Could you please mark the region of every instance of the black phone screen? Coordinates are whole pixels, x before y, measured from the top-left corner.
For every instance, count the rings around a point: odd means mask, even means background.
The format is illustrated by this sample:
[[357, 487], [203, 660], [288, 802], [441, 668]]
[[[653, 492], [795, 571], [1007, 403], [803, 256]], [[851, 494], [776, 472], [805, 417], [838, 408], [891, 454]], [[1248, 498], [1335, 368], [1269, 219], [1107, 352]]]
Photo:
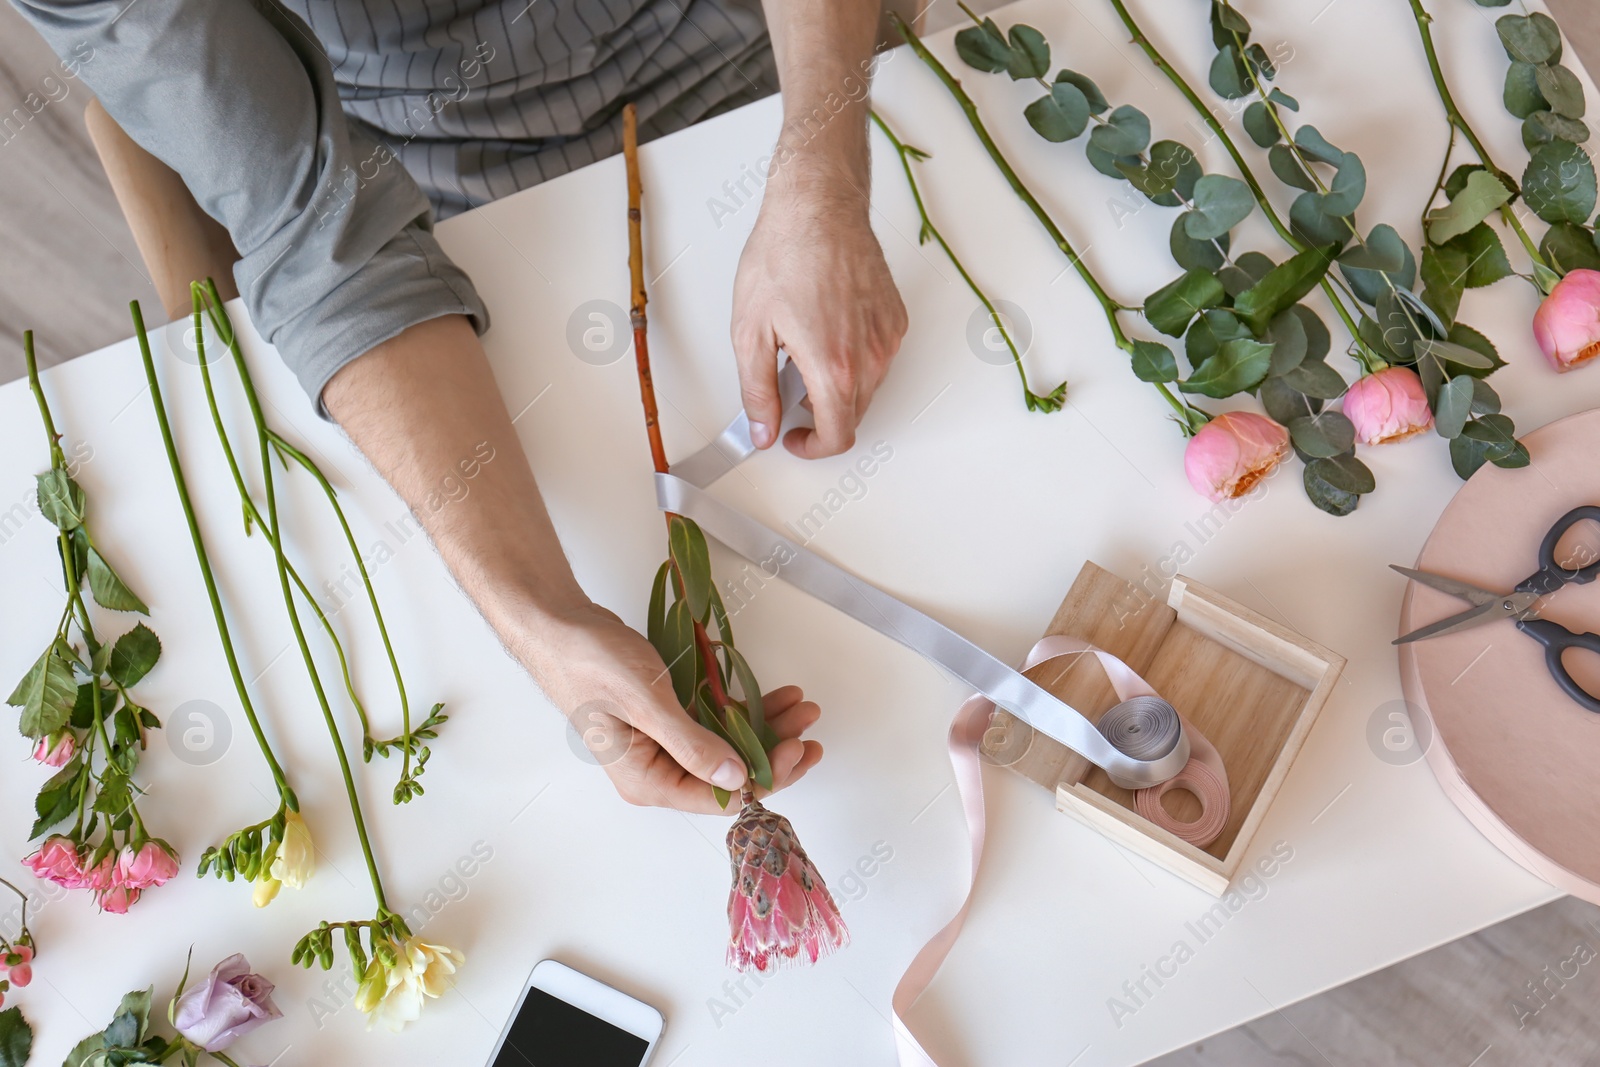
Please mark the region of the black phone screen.
[[530, 988], [501, 1049], [491, 1067], [639, 1067], [648, 1049], [646, 1041], [540, 989]]

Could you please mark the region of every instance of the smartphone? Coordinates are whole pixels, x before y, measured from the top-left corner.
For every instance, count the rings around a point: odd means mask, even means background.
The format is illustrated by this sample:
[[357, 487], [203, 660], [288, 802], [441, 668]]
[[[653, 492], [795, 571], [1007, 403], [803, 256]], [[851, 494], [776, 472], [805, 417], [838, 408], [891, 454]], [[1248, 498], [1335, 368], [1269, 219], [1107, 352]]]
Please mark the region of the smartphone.
[[651, 1058], [664, 1025], [660, 1011], [555, 960], [547, 959], [535, 965], [520, 1001], [488, 1062], [488, 1067], [643, 1067]]

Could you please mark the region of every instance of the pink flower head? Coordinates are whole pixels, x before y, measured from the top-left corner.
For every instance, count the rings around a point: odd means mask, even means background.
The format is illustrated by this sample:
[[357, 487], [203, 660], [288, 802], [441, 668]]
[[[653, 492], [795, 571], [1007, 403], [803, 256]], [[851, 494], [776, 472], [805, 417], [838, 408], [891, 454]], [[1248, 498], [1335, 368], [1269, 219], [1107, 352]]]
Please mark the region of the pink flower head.
[[117, 914], [125, 914], [138, 900], [141, 894], [139, 889], [119, 885], [100, 893], [98, 899], [101, 910], [108, 913]]
[[267, 1022], [281, 1017], [281, 1012], [272, 1001], [273, 984], [262, 976], [251, 972], [249, 963], [243, 955], [236, 954], [220, 962], [205, 980], [187, 990], [178, 998], [174, 1018], [174, 1026], [184, 1038], [209, 1052], [221, 1052], [243, 1035]]
[[848, 931], [825, 884], [798, 841], [789, 820], [764, 808], [747, 793], [743, 809], [727, 834], [733, 878], [728, 905], [731, 934], [727, 957], [729, 964], [740, 970], [764, 971], [788, 963], [813, 962], [848, 943]]
[[1283, 426], [1262, 415], [1248, 412], [1229, 412], [1215, 417], [1198, 431], [1187, 445], [1184, 462], [1187, 478], [1196, 491], [1214, 501], [1237, 498], [1246, 494], [1289, 453], [1289, 434]]
[[115, 882], [131, 889], [144, 889], [162, 885], [177, 874], [179, 869], [178, 857], [166, 843], [158, 839], [149, 839], [137, 850], [125, 848], [118, 859], [115, 874]]
[[44, 765], [54, 768], [61, 768], [71, 760], [76, 751], [77, 744], [75, 735], [70, 729], [65, 729], [39, 739], [33, 753], [33, 758]]
[[117, 872], [118, 858], [116, 853], [109, 852], [92, 866], [85, 868], [82, 876], [81, 887], [104, 893], [118, 886]]
[[12, 986], [20, 988], [26, 986], [32, 981], [31, 963], [35, 954], [30, 946], [18, 944], [12, 946], [8, 951], [0, 952], [0, 979], [6, 979]]
[[1533, 333], [1540, 348], [1556, 371], [1564, 372], [1586, 363], [1600, 356], [1600, 271], [1581, 269], [1569, 272], [1542, 302], [1533, 319]]
[[1342, 402], [1343, 412], [1354, 426], [1357, 441], [1365, 445], [1385, 444], [1401, 440], [1432, 428], [1434, 422], [1420, 378], [1410, 368], [1393, 366], [1361, 378], [1349, 387]]
[[69, 889], [80, 888], [85, 885], [85, 874], [77, 845], [71, 839], [61, 835], [53, 835], [44, 842], [36, 853], [23, 861], [37, 876]]

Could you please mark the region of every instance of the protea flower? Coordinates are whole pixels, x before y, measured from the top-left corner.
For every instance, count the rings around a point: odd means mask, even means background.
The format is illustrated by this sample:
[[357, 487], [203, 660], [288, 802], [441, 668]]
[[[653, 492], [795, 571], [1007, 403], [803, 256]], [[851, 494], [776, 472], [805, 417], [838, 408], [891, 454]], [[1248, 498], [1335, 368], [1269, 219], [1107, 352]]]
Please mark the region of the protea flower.
[[836, 904], [786, 818], [763, 807], [748, 790], [742, 794], [743, 808], [727, 834], [733, 880], [728, 905], [731, 934], [727, 957], [729, 964], [740, 970], [766, 971], [787, 964], [812, 963], [848, 943], [849, 935]]

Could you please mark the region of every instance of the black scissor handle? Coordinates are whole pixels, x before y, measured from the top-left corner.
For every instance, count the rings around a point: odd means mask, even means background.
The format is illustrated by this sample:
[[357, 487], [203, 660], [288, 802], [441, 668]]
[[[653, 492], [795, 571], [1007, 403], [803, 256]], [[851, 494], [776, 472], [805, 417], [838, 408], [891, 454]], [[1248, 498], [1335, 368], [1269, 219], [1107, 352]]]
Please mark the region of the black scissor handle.
[[1600, 521], [1600, 505], [1582, 505], [1571, 510], [1553, 524], [1540, 546], [1539, 555], [1539, 570], [1517, 586], [1518, 591], [1547, 595], [1567, 584], [1588, 584], [1600, 576], [1600, 556], [1572, 568], [1562, 567], [1554, 556], [1561, 540], [1572, 527], [1584, 520]]
[[1517, 622], [1517, 627], [1544, 646], [1547, 666], [1553, 678], [1572, 699], [1587, 710], [1600, 714], [1600, 699], [1588, 692], [1572, 677], [1563, 661], [1564, 652], [1573, 649], [1581, 649], [1600, 654], [1600, 633], [1576, 633], [1553, 621], [1541, 619], [1529, 619]]

